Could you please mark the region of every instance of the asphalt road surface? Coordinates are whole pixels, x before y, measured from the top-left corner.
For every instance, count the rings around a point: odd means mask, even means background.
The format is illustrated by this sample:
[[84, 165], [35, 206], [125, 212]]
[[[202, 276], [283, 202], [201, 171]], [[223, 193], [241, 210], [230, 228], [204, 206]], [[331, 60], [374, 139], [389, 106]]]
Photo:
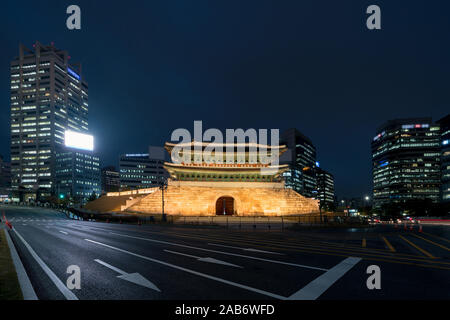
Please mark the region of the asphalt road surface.
[[[424, 226], [421, 233], [416, 225], [412, 231], [390, 225], [356, 229], [337, 229], [288, 231], [241, 231], [212, 227], [143, 225], [130, 225], [71, 220], [61, 213], [47, 209], [0, 206], [13, 228], [9, 232], [36, 293], [39, 299], [152, 299], [182, 299], [230, 300], [251, 299], [309, 299], [450, 299], [450, 226]], [[366, 283], [369, 275], [366, 268], [374, 264], [380, 268], [381, 289], [369, 290]], [[80, 288], [68, 289], [67, 280], [78, 266], [80, 273]]]

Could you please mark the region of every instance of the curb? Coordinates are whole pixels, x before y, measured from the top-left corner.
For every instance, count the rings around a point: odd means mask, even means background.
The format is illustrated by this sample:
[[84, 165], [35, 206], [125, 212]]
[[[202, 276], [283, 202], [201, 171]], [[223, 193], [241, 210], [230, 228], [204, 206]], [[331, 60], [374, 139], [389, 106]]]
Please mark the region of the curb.
[[10, 252], [16, 271], [18, 279], [24, 300], [38, 300], [37, 296], [32, 286], [28, 276], [18, 254], [13, 242], [7, 230], [3, 229], [5, 233]]

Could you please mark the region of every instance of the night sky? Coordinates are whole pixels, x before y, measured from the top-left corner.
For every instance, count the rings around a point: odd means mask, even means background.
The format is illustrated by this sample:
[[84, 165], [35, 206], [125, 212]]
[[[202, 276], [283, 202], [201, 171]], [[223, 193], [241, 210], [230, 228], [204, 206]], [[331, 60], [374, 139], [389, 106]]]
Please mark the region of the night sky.
[[[193, 129], [193, 120], [203, 120], [204, 130], [208, 128], [297, 128], [312, 139], [322, 168], [334, 174], [337, 196], [359, 196], [371, 193], [371, 162], [370, 143], [378, 126], [388, 119], [407, 117], [427, 116], [437, 120], [450, 112], [450, 1], [346, 1], [342, 0], [252, 1], [247, 0], [181, 1], [24, 1], [1, 1], [0, 22], [0, 153], [9, 158], [10, 131], [9, 124], [9, 63], [17, 55], [20, 41], [29, 47], [37, 40], [44, 44], [54, 41], [56, 47], [69, 51], [73, 62], [81, 61], [86, 80], [89, 84], [89, 126], [103, 165], [117, 165], [119, 154], [147, 152], [148, 145], [162, 145], [176, 128]], [[66, 28], [66, 7], [74, 3], [81, 7], [82, 30], [72, 32]], [[382, 30], [369, 31], [366, 27], [366, 7], [374, 3], [381, 7]]]

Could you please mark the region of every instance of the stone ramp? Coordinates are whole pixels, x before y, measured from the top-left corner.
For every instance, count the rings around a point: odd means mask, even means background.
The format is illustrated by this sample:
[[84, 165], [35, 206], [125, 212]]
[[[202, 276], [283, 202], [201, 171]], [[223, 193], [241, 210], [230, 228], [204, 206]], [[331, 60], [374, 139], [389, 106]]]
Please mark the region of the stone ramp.
[[130, 195], [116, 196], [107, 196], [105, 195], [93, 201], [87, 203], [84, 207], [84, 209], [100, 212], [121, 212], [121, 206], [126, 205], [127, 200], [130, 199]]
[[[235, 214], [256, 215], [264, 215], [271, 216], [295, 214], [309, 214], [319, 211], [318, 204], [318, 200], [306, 198], [291, 189], [279, 188], [240, 188], [232, 187], [228, 188], [224, 187], [217, 188], [213, 187], [179, 186], [169, 185], [164, 192], [165, 204], [165, 213], [177, 215], [216, 215], [216, 201], [221, 197], [225, 196], [234, 198], [234, 206]], [[162, 191], [158, 190], [153, 193], [144, 197], [141, 201], [129, 207], [127, 211], [134, 212], [157, 214], [162, 212]]]

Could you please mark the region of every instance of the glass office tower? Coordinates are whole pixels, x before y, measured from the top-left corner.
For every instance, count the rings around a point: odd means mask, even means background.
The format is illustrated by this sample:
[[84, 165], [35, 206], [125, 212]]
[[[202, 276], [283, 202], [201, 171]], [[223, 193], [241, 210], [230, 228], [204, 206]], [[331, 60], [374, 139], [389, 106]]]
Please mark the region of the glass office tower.
[[446, 203], [450, 203], [450, 115], [449, 115], [439, 120], [438, 123], [440, 124], [441, 132], [441, 139], [440, 141], [441, 147], [441, 201]]
[[65, 131], [88, 132], [88, 86], [82, 74], [81, 65], [69, 63], [70, 57], [67, 51], [57, 49], [53, 44], [47, 46], [37, 42], [30, 49], [20, 44], [19, 55], [11, 63], [11, 159], [12, 191], [21, 202], [29, 199], [38, 200], [57, 193], [56, 178], [56, 155], [60, 152], [65, 152]]
[[330, 210], [334, 209], [335, 193], [334, 182], [334, 178], [332, 174], [325, 170], [324, 170], [317, 166], [316, 168], [317, 186], [317, 198], [320, 202], [320, 206], [325, 209]]
[[294, 128], [292, 128], [283, 132], [280, 137], [280, 144], [285, 144], [288, 148], [287, 156], [280, 158], [280, 162], [289, 164], [289, 170], [283, 173], [285, 181], [286, 187], [291, 188], [303, 196], [313, 198], [317, 198], [316, 158], [316, 149], [311, 140]]
[[404, 203], [409, 200], [428, 199], [434, 202], [439, 202], [440, 174], [440, 126], [433, 123], [431, 118], [415, 118], [413, 119], [398, 119], [388, 121], [379, 128], [371, 144], [372, 154], [373, 184], [373, 204], [375, 208], [381, 208], [383, 204], [396, 203]]

